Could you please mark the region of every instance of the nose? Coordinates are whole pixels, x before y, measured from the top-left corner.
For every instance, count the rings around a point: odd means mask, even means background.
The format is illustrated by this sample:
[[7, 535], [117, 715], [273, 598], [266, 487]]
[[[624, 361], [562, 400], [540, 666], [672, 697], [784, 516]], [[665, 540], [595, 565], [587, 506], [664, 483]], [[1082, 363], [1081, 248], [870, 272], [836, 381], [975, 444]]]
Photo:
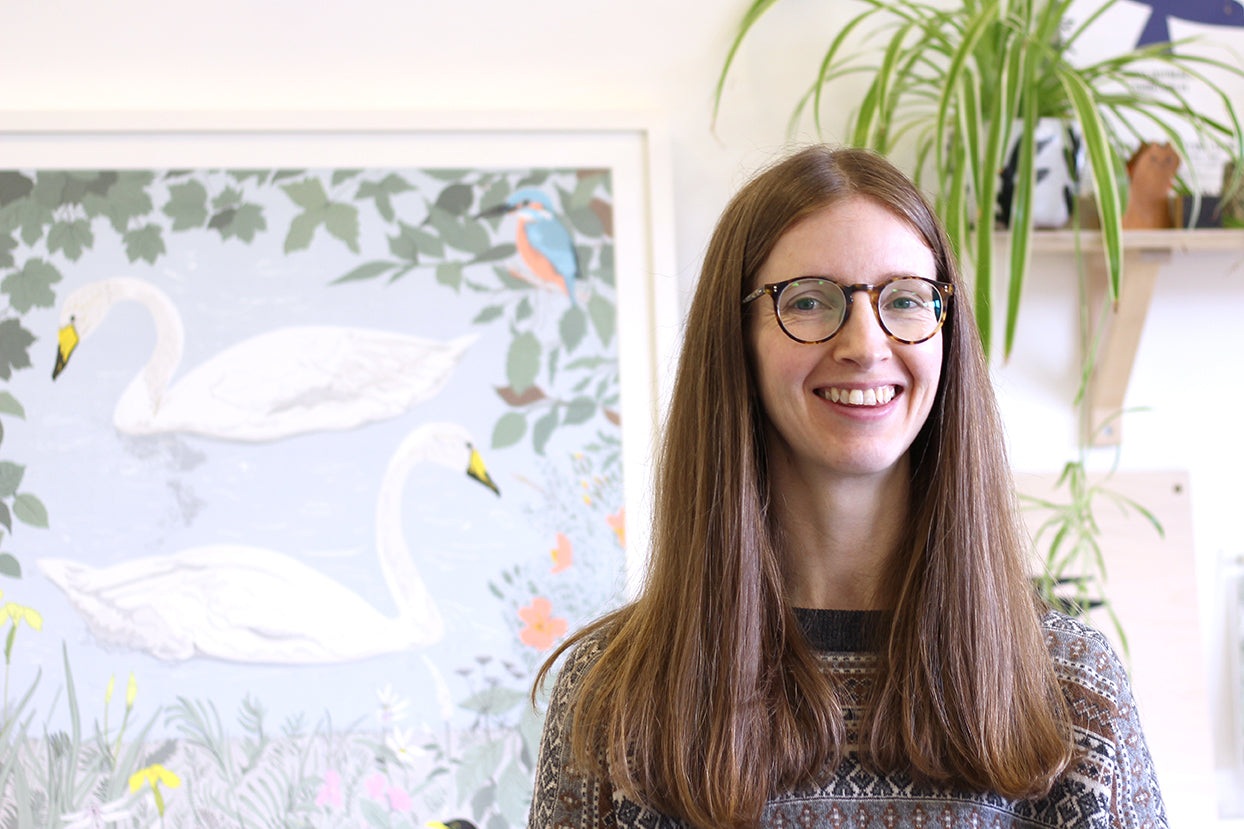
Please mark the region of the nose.
[[861, 368], [868, 368], [887, 358], [890, 352], [890, 342], [878, 319], [867, 291], [860, 290], [853, 293], [850, 312], [842, 327], [830, 341], [833, 345], [833, 357], [838, 362], [852, 364]]

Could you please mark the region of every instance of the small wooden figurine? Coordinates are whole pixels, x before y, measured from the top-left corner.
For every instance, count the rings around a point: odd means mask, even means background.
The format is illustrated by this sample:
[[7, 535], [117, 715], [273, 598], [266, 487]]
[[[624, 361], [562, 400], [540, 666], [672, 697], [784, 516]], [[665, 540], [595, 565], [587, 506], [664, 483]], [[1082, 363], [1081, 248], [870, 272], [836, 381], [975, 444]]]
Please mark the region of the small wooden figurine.
[[1170, 228], [1174, 226], [1170, 199], [1174, 178], [1180, 163], [1179, 156], [1170, 143], [1160, 144], [1145, 142], [1138, 149], [1127, 164], [1130, 183], [1127, 206], [1121, 220], [1122, 228], [1141, 229]]

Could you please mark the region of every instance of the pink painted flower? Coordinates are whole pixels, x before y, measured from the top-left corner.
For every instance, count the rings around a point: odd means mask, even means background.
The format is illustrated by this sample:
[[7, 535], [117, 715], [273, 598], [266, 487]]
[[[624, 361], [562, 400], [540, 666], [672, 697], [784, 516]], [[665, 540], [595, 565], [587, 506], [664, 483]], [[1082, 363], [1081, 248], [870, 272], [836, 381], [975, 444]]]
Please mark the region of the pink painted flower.
[[555, 640], [564, 635], [567, 629], [567, 621], [563, 618], [551, 617], [552, 608], [548, 598], [536, 597], [529, 606], [522, 607], [518, 611], [519, 618], [527, 625], [520, 632], [520, 638], [523, 643], [542, 651], [550, 649]]
[[562, 532], [556, 533], [557, 547], [551, 550], [554, 565], [550, 572], [555, 574], [563, 571], [570, 567], [573, 562], [573, 552], [571, 543], [568, 537]]
[[315, 801], [316, 806], [331, 806], [335, 808], [340, 808], [342, 804], [342, 796], [340, 788], [340, 773], [331, 769], [324, 772], [324, 782], [320, 789]]
[[621, 506], [617, 512], [606, 517], [606, 521], [609, 526], [615, 533], [621, 546], [625, 548], [625, 506]]
[[395, 811], [411, 811], [413, 804], [410, 796], [401, 789], [394, 786], [388, 789], [387, 794], [391, 809]]
[[365, 782], [365, 788], [369, 797], [373, 799], [382, 799], [387, 783], [385, 776], [382, 773], [378, 772], [368, 778]]

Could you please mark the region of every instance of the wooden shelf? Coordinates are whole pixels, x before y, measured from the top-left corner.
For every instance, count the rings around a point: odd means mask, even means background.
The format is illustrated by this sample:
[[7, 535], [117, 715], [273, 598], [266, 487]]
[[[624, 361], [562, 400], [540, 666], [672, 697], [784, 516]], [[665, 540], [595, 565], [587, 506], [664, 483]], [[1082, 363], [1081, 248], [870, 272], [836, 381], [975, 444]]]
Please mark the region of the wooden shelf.
[[[1162, 265], [1170, 262], [1173, 254], [1222, 252], [1244, 254], [1244, 230], [1201, 229], [1129, 230], [1123, 232], [1124, 253], [1123, 272], [1118, 300], [1112, 312], [1102, 315], [1102, 309], [1107, 297], [1107, 269], [1099, 231], [1080, 230], [1036, 231], [1033, 236], [1032, 250], [1035, 254], [1084, 252], [1090, 292], [1090, 321], [1103, 320], [1097, 364], [1087, 390], [1086, 436], [1095, 436], [1094, 445], [1118, 445], [1121, 441], [1121, 421], [1116, 417], [1123, 405], [1144, 323]], [[1104, 428], [1099, 428], [1111, 417], [1116, 418]]]

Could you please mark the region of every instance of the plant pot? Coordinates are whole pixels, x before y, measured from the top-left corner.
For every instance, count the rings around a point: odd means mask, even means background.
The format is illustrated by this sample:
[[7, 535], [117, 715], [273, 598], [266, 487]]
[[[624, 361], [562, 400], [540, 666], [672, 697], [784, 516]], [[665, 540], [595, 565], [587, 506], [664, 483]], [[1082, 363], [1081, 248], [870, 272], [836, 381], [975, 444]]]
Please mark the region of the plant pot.
[[[1035, 186], [1032, 208], [1035, 228], [1063, 228], [1069, 223], [1085, 163], [1083, 141], [1069, 123], [1057, 118], [1040, 118], [1037, 124], [1034, 138], [1035, 158]], [[1000, 173], [996, 220], [1000, 228], [1009, 229], [1023, 122], [1016, 122], [1006, 156], [1006, 164]]]

